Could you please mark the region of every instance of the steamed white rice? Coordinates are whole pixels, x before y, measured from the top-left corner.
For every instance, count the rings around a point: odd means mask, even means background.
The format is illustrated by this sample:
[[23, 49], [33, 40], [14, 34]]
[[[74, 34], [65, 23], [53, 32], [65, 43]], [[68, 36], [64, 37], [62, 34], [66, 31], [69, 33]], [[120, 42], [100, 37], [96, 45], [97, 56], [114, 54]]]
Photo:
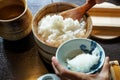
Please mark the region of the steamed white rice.
[[92, 55], [87, 53], [83, 53], [78, 55], [72, 59], [67, 59], [67, 65], [68, 69], [72, 70], [73, 71], [82, 72], [86, 73], [90, 71], [90, 69], [93, 65], [98, 64], [99, 58], [99, 57], [98, 53], [94, 52], [93, 53]]
[[73, 39], [75, 38], [79, 38], [84, 36], [86, 32], [85, 25], [86, 27], [86, 23], [82, 18], [81, 21], [75, 20], [74, 20], [71, 18], [69, 18], [63, 19], [63, 17], [59, 15], [54, 15], [50, 16], [52, 15], [48, 15], [42, 19], [39, 23], [38, 32], [44, 40], [46, 42], [51, 44], [55, 46], [58, 46], [63, 42], [67, 40]]

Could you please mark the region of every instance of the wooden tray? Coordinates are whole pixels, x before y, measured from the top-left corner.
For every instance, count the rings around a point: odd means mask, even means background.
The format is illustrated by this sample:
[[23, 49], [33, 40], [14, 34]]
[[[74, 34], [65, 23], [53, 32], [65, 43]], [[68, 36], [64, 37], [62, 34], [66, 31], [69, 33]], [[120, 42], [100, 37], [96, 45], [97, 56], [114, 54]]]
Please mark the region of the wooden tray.
[[95, 5], [95, 6], [88, 11], [88, 12], [91, 16], [93, 24], [93, 30], [91, 35], [96, 36], [96, 35], [99, 36], [97, 35], [102, 36], [110, 36], [108, 37], [113, 36], [120, 36], [120, 6], [117, 6], [113, 4], [105, 2], [105, 3]]

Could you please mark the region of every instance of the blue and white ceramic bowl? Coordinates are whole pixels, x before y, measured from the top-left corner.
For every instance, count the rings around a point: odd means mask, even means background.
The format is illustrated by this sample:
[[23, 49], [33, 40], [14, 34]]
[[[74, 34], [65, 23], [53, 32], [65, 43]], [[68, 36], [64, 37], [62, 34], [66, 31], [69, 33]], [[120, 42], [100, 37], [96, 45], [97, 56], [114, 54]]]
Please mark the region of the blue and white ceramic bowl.
[[52, 73], [48, 73], [48, 74], [43, 75], [38, 78], [37, 80], [60, 80], [60, 79], [57, 75]]
[[[93, 50], [95, 54], [95, 52], [99, 53], [97, 54], [99, 57], [98, 63], [92, 66], [88, 72], [84, 72], [90, 74], [90, 73], [94, 73], [100, 70], [104, 63], [105, 57], [105, 53], [103, 49], [100, 44], [97, 43], [97, 42], [90, 39], [86, 39], [83, 38], [79, 39], [73, 39], [65, 42], [59, 46], [56, 52], [56, 57], [60, 64], [64, 66], [64, 67], [68, 69], [66, 59], [68, 58], [72, 58], [78, 55], [79, 53], [75, 51], [79, 50], [83, 52], [88, 54], [92, 54]], [[74, 52], [73, 51], [77, 53], [72, 53], [70, 52]]]

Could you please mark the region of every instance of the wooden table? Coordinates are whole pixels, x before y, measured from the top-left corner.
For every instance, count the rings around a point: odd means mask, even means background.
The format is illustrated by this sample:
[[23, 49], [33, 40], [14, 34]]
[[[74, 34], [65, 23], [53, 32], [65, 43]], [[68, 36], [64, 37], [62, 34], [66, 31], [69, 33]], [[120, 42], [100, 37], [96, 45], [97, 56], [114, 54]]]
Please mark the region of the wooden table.
[[[52, 70], [47, 67], [51, 66], [50, 67], [52, 66], [48, 64], [41, 60], [35, 45], [32, 32], [28, 35], [28, 36], [20, 40], [16, 41], [9, 41], [5, 40], [2, 38], [0, 38], [0, 80], [35, 80], [40, 76], [49, 72], [53, 72]], [[111, 60], [118, 60], [120, 63], [120, 37], [116, 38], [117, 39], [108, 40], [104, 40], [98, 39], [94, 37], [90, 36], [90, 38], [96, 41], [102, 45], [106, 53], [106, 56], [109, 56]], [[28, 6], [32, 12], [34, 16], [37, 11], [38, 10], [45, 5], [49, 3], [55, 2], [60, 0], [28, 0]], [[83, 3], [78, 3], [79, 0], [76, 0], [75, 2], [72, 0], [70, 0], [71, 1], [77, 4], [81, 5]], [[64, 1], [70, 1], [68, 0], [66, 0]], [[80, 0], [83, 1], [84, 4], [84, 0]]]
[[4, 41], [1, 37], [0, 40], [0, 45], [1, 49], [0, 56], [1, 54], [0, 59], [0, 80], [35, 80], [40, 76], [48, 72], [48, 70], [47, 70], [39, 56], [38, 51], [36, 49], [32, 35], [32, 33], [25, 38], [17, 41], [12, 41], [14, 42], [5, 40]]

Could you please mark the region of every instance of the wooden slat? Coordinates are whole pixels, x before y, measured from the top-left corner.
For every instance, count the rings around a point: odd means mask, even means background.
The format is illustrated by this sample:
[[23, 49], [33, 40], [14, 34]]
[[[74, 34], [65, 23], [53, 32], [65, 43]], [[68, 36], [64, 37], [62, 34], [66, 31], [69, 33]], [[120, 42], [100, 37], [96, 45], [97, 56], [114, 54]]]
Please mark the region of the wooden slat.
[[120, 27], [110, 27], [102, 26], [100, 27], [94, 26], [92, 31], [91, 35], [95, 35], [108, 36], [120, 36]]
[[105, 3], [95, 5], [95, 6], [88, 11], [88, 13], [92, 16], [105, 16], [118, 17], [119, 16], [120, 18], [120, 6], [115, 5], [110, 3], [105, 2]]
[[92, 22], [94, 27], [95, 26], [102, 26], [115, 27], [120, 27], [120, 17], [105, 17], [95, 16], [91, 16]]
[[93, 16], [107, 16], [116, 17], [120, 17], [120, 9], [116, 9], [106, 8], [98, 8], [100, 9], [96, 8], [92, 8], [88, 13]]

